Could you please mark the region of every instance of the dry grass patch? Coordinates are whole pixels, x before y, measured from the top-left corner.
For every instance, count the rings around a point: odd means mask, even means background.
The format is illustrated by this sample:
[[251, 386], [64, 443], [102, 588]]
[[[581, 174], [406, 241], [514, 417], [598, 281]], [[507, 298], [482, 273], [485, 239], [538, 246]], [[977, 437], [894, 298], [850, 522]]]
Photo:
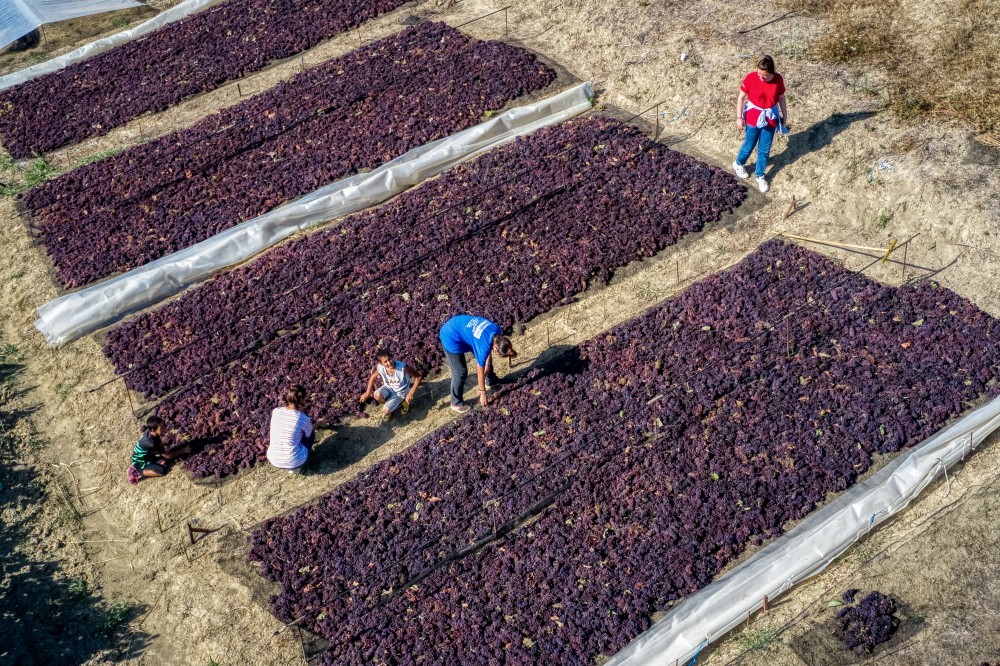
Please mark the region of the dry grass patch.
[[927, 113], [944, 115], [967, 123], [980, 132], [1000, 131], [1000, 88], [991, 81], [1000, 67], [1000, 4], [990, 0], [946, 0], [936, 3], [929, 0], [891, 0], [883, 3], [866, 0], [786, 0], [785, 5], [797, 12], [825, 20], [829, 28], [811, 44], [811, 55], [821, 60], [854, 65], [861, 70], [879, 72], [888, 78], [877, 91], [885, 105], [904, 119]]

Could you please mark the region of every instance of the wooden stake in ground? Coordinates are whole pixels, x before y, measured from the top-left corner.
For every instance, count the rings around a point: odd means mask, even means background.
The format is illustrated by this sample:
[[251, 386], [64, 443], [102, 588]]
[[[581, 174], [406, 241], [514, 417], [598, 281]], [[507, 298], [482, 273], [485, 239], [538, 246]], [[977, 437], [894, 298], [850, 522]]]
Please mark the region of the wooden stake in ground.
[[797, 202], [795, 196], [793, 195], [789, 206], [785, 213], [784, 212], [783, 220], [785, 220], [797, 211]]
[[212, 529], [200, 528], [192, 526], [189, 521], [187, 524], [188, 533], [191, 545], [195, 545], [195, 538], [194, 534], [196, 533], [207, 534], [216, 531]]

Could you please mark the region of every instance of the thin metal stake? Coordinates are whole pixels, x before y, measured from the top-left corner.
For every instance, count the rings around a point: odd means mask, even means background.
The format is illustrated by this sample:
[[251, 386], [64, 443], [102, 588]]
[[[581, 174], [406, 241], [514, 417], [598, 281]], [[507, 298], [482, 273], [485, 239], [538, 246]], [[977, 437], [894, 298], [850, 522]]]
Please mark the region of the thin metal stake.
[[238, 93], [241, 98], [243, 95], [239, 81], [237, 84]]
[[660, 128], [659, 117], [660, 117], [659, 110], [661, 104], [657, 103], [655, 109], [655, 129], [654, 142], [658, 142], [660, 132]]
[[508, 38], [509, 32], [508, 12], [508, 8], [506, 7], [504, 8], [505, 26], [505, 39]]
[[679, 264], [679, 258], [676, 262], [676, 281], [679, 286], [680, 281]]
[[762, 609], [765, 613], [769, 611], [769, 600], [767, 595], [766, 594], [763, 596]]
[[905, 280], [905, 275], [907, 264], [907, 256], [908, 244], [904, 245], [903, 263], [902, 267], [901, 280]]
[[159, 507], [155, 508], [159, 529], [161, 534], [162, 534], [164, 530], [163, 530], [161, 517], [158, 508]]
[[125, 382], [124, 376], [121, 377], [124, 390], [125, 390], [130, 409], [135, 419], [139, 418], [136, 414], [130, 392]]
[[188, 532], [191, 543], [193, 546], [195, 543], [195, 538], [194, 534], [197, 533], [207, 534], [212, 532], [215, 530], [203, 528], [193, 527], [188, 521], [187, 526]]
[[297, 624], [295, 628], [298, 635], [299, 641], [302, 649], [303, 657], [308, 664], [308, 657], [306, 648], [301, 629]]
[[550, 327], [547, 323], [546, 329], [547, 343], [547, 347], [551, 347], [550, 332]]
[[300, 58], [300, 71], [304, 70], [304, 55], [301, 55]]

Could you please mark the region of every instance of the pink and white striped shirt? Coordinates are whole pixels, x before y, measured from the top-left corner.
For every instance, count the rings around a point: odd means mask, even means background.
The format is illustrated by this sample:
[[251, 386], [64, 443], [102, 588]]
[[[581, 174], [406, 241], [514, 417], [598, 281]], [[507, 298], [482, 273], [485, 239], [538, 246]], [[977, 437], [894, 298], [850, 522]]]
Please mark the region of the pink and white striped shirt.
[[312, 422], [306, 414], [286, 407], [280, 407], [273, 410], [270, 421], [269, 444], [267, 452], [267, 459], [273, 466], [285, 469], [294, 469], [304, 464], [308, 456], [308, 451], [302, 443], [302, 439], [311, 435], [313, 431]]

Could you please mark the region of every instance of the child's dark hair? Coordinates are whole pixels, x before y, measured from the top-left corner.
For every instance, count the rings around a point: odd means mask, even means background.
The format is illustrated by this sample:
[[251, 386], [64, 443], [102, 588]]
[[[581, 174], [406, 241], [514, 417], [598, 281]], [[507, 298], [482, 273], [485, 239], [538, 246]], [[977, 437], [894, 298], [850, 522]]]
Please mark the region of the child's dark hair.
[[765, 71], [771, 74], [776, 74], [774, 59], [771, 55], [765, 55], [757, 62], [757, 68]]
[[155, 415], [150, 415], [146, 420], [145, 424], [141, 427], [144, 433], [148, 433], [164, 427], [166, 423], [164, 419]]
[[284, 400], [286, 405], [291, 405], [300, 411], [305, 405], [306, 395], [306, 389], [300, 385], [296, 385], [287, 389], [284, 393]]
[[377, 361], [381, 361], [383, 359], [391, 359], [391, 354], [387, 349], [383, 348], [379, 348], [375, 353], [375, 357]]
[[518, 352], [514, 351], [512, 343], [509, 337], [505, 336], [499, 336], [495, 338], [495, 343], [498, 353], [502, 356], [510, 358], [515, 358]]

